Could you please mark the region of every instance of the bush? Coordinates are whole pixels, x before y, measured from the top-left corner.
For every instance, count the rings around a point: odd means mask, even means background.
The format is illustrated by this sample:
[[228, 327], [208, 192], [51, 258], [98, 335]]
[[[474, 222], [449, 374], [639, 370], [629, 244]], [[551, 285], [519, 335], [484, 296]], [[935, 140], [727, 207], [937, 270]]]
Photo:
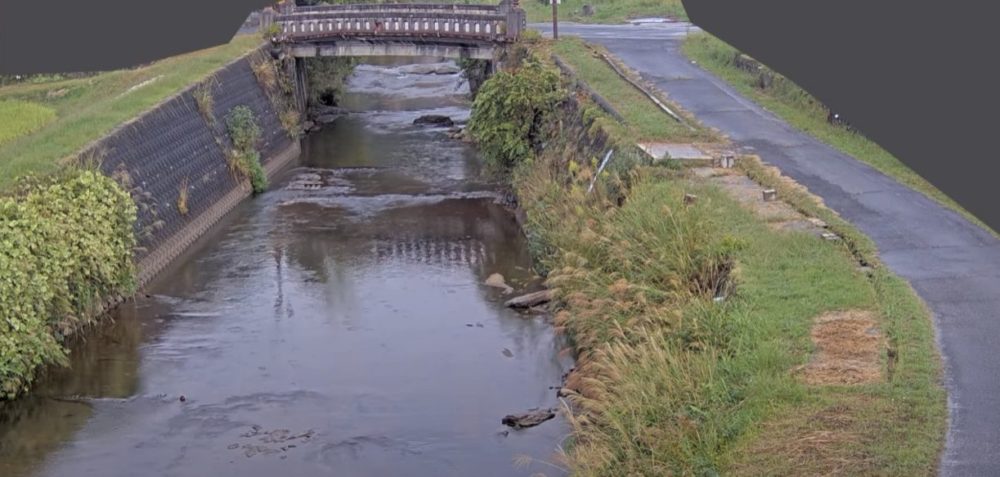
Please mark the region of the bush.
[[558, 73], [533, 56], [525, 61], [524, 66], [513, 72], [499, 72], [483, 84], [475, 100], [468, 128], [469, 132], [479, 145], [489, 170], [494, 173], [507, 174], [517, 165], [533, 156], [533, 147], [541, 132], [541, 128], [565, 95], [561, 88]]
[[101, 311], [102, 299], [130, 292], [134, 287], [133, 249], [135, 242], [132, 229], [136, 216], [135, 206], [128, 194], [109, 178], [93, 171], [73, 171], [59, 176], [22, 183], [16, 196], [0, 198], [0, 399], [11, 399], [28, 389], [39, 367], [52, 363], [66, 363], [66, 352], [62, 345], [63, 337], [91, 320]]

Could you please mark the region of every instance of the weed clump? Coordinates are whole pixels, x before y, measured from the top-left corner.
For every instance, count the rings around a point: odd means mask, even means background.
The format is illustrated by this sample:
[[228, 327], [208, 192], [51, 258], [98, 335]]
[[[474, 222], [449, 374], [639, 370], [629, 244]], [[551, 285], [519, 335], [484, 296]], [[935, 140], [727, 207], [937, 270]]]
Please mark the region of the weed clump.
[[239, 174], [250, 179], [251, 185], [255, 195], [264, 192], [267, 187], [267, 177], [260, 160], [260, 156], [257, 146], [262, 133], [253, 112], [249, 107], [241, 105], [233, 108], [226, 117], [227, 128], [234, 148], [230, 153], [230, 167]]

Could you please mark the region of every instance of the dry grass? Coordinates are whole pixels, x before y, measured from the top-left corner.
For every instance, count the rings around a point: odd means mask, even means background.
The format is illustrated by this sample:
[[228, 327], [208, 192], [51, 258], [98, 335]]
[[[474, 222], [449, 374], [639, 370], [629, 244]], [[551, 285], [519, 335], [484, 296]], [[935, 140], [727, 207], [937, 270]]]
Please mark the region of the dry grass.
[[882, 335], [878, 328], [876, 317], [870, 312], [853, 310], [828, 313], [818, 317], [811, 331], [811, 335], [816, 351], [811, 361], [799, 370], [799, 376], [806, 383], [812, 385], [855, 385], [876, 382], [883, 377], [880, 355], [884, 347]]
[[758, 432], [752, 445], [747, 449], [745, 457], [741, 464], [730, 469], [733, 476], [759, 476], [762, 469], [769, 469], [768, 475], [800, 475], [833, 476], [869, 475], [877, 472], [876, 457], [866, 444], [873, 436], [865, 433], [862, 410], [870, 407], [871, 403], [863, 397], [841, 398], [837, 404], [816, 406], [818, 408], [795, 413], [769, 422]]
[[179, 191], [177, 202], [178, 212], [182, 215], [187, 215], [189, 211], [188, 204], [188, 192], [189, 188], [188, 183], [188, 178], [185, 177], [182, 181], [180, 186]]
[[194, 89], [192, 93], [200, 113], [209, 125], [215, 125], [214, 106], [214, 101], [213, 90], [217, 83], [216, 77], [214, 75]]

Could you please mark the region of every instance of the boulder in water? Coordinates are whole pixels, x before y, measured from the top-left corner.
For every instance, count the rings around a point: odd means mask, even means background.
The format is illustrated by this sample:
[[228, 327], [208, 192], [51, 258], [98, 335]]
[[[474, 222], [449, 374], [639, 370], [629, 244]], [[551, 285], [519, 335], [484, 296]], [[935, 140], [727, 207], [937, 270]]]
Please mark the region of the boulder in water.
[[422, 125], [444, 127], [454, 127], [454, 121], [450, 117], [442, 115], [425, 115], [417, 118], [413, 123], [415, 125]]
[[506, 284], [505, 279], [500, 273], [495, 273], [490, 275], [485, 282], [485, 284], [492, 287], [497, 288], [503, 289], [504, 294], [509, 294], [513, 292], [513, 288]]

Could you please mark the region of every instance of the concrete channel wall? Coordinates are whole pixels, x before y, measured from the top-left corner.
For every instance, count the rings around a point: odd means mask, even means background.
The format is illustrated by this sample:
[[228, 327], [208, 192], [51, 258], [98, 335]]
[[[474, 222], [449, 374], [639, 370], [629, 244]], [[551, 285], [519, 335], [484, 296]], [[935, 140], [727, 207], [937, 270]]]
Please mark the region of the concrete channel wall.
[[[134, 227], [138, 244], [135, 257], [140, 285], [145, 284], [241, 201], [252, 193], [248, 180], [237, 175], [229, 167], [227, 152], [232, 148], [226, 125], [226, 115], [237, 106], [244, 105], [252, 110], [263, 132], [258, 148], [265, 170], [271, 175], [299, 154], [299, 144], [283, 128], [279, 113], [266, 87], [259, 82], [251, 64], [251, 56], [264, 54], [258, 51], [223, 68], [202, 84], [192, 86], [117, 129], [90, 147], [81, 157], [93, 157], [99, 161], [102, 172], [112, 177], [129, 190], [138, 207], [138, 219]], [[210, 85], [212, 102], [211, 114], [203, 114], [196, 99], [202, 85]]]

